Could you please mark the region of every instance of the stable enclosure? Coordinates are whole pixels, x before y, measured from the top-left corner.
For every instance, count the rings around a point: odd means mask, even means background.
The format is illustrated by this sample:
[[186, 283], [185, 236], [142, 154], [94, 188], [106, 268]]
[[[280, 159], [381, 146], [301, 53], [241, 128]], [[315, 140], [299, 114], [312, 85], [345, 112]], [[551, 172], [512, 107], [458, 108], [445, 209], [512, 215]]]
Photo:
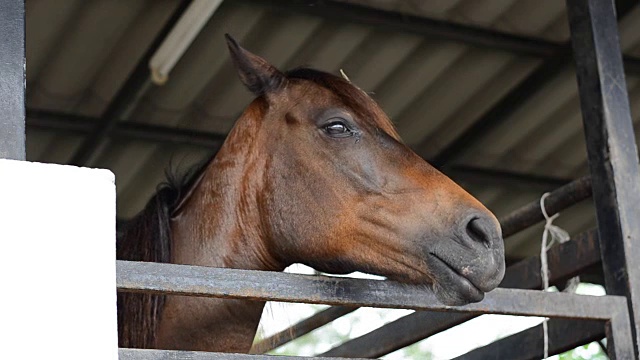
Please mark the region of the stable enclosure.
[[[201, 33], [216, 34], [231, 27], [259, 46], [262, 27], [272, 28], [280, 46], [297, 46], [297, 59], [346, 67], [346, 74], [379, 97], [384, 108], [398, 117], [398, 128], [415, 150], [489, 203], [499, 217], [507, 250], [507, 272], [500, 288], [488, 293], [483, 301], [465, 306], [442, 306], [430, 291], [394, 282], [152, 263], [116, 261], [117, 291], [328, 304], [333, 306], [257, 345], [263, 353], [364, 306], [420, 310], [318, 355], [322, 357], [379, 357], [486, 313], [548, 317], [548, 354], [556, 354], [606, 337], [606, 349], [611, 359], [637, 359], [640, 342], [640, 262], [636, 253], [640, 247], [640, 174], [631, 107], [636, 103], [640, 58], [622, 53], [618, 31], [632, 34], [636, 22], [624, 23], [639, 16], [640, 8], [635, 1], [569, 0], [557, 8], [558, 19], [540, 38], [474, 23], [474, 7], [456, 21], [424, 17], [414, 8], [384, 9], [380, 1], [242, 1], [223, 1]], [[132, 28], [144, 19], [155, 23], [145, 35], [148, 47], [136, 50], [135, 63], [117, 51], [102, 59], [109, 64], [128, 63], [122, 68], [101, 72], [89, 66], [78, 69], [79, 77], [58, 93], [50, 89], [64, 76], [64, 63], [78, 54], [68, 49], [83, 36], [65, 40], [66, 33], [61, 29], [57, 39], [65, 44], [48, 67], [44, 49], [52, 40], [35, 24], [61, 3], [27, 4], [27, 30], [32, 25], [39, 41], [31, 50], [27, 31], [26, 111], [25, 90], [23, 1], [11, 0], [0, 5], [0, 158], [27, 159], [112, 168], [126, 186], [117, 195], [128, 199], [118, 206], [118, 221], [125, 222], [154, 188], [172, 154], [196, 158], [208, 155], [223, 142], [233, 106], [244, 101], [235, 88], [221, 95], [214, 89], [228, 81], [228, 66], [214, 50], [202, 50], [204, 40], [198, 37], [183, 60], [192, 64], [215, 58], [218, 73], [199, 77], [185, 65], [162, 79], [166, 85], [153, 85], [148, 63], [193, 1], [157, 4], [158, 18], [129, 16]], [[538, 196], [553, 188], [543, 204], [549, 217], [580, 202], [580, 212], [563, 214], [573, 240], [551, 247], [547, 254], [550, 284], [561, 286], [577, 274], [605, 286], [607, 296], [597, 297], [539, 291], [542, 285], [540, 256], [535, 256], [540, 230], [530, 228], [544, 220]], [[540, 325], [460, 356], [465, 359], [533, 359], [542, 357], [544, 336]], [[119, 349], [120, 359], [217, 358], [264, 359], [270, 356], [127, 349]], [[370, 61], [345, 55], [340, 63], [333, 56], [349, 47], [361, 56], [380, 54], [380, 67], [395, 65], [392, 75], [376, 79], [375, 55]], [[70, 18], [85, 11], [87, 21], [99, 17], [105, 2], [68, 9]], [[555, 114], [532, 124], [517, 120], [548, 105]], [[412, 125], [422, 115], [445, 117], [449, 122]], [[583, 129], [576, 138], [576, 123], [557, 119], [572, 118], [579, 104]], [[568, 81], [577, 83], [577, 94], [573, 97], [556, 90]], [[468, 101], [450, 104], [456, 111], [435, 106], [447, 96]], [[468, 77], [487, 87], [470, 92], [462, 81]], [[417, 89], [409, 101], [393, 92], [404, 87]], [[514, 1], [510, 9], [528, 16], [526, 2]], [[566, 24], [571, 38], [548, 40]], [[253, 12], [259, 12], [252, 24], [233, 25]], [[632, 52], [635, 39], [622, 38], [624, 53]], [[465, 67], [486, 66], [476, 73], [452, 71]], [[193, 103], [173, 95], [191, 90]], [[466, 1], [438, 5], [447, 8], [470, 6]], [[95, 86], [80, 83], [80, 75], [95, 79]], [[432, 68], [416, 66], [421, 57], [427, 57]], [[293, 59], [283, 55], [276, 61], [289, 66]], [[199, 93], [206, 90], [217, 94], [212, 101]], [[195, 127], [185, 127], [189, 115], [197, 119]], [[139, 175], [121, 170], [126, 167], [140, 168]], [[280, 11], [289, 16], [290, 25], [278, 18]], [[330, 51], [321, 47], [323, 41], [336, 44]], [[493, 68], [493, 81], [480, 79]], [[498, 8], [498, 2], [486, 1], [486, 9]], [[285, 26], [300, 26], [295, 36]], [[278, 59], [279, 50], [263, 49]], [[222, 113], [210, 114], [214, 105], [223, 109]], [[535, 174], [536, 164], [550, 168]], [[584, 142], [588, 151], [575, 155]], [[592, 199], [595, 211], [585, 203], [584, 199]], [[594, 211], [598, 229], [591, 229]], [[487, 59], [507, 64], [502, 69]], [[527, 163], [530, 150], [538, 157]], [[493, 183], [498, 189], [478, 190]], [[146, 2], [136, 3], [142, 14]], [[120, 87], [108, 81], [119, 77]], [[208, 116], [214, 125], [204, 129]], [[417, 86], [427, 80], [430, 87]], [[34, 15], [30, 26], [30, 5]], [[35, 62], [29, 69], [29, 55]], [[515, 56], [527, 57], [520, 63]], [[353, 39], [359, 33], [361, 43]]]

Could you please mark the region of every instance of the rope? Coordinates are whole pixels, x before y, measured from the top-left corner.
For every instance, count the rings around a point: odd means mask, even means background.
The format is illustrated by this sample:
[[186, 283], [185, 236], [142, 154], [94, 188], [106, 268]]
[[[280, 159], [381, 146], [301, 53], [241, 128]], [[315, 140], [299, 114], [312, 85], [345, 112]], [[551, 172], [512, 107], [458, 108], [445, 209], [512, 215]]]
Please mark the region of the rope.
[[[557, 213], [553, 216], [549, 216], [544, 205], [544, 201], [551, 193], [544, 193], [540, 199], [540, 205], [541, 211], [545, 219], [545, 224], [542, 236], [540, 259], [541, 259], [541, 276], [543, 288], [543, 291], [548, 291], [549, 285], [549, 274], [547, 252], [554, 243], [564, 243], [570, 240], [570, 237], [567, 231], [553, 224], [553, 221], [561, 214]], [[543, 359], [548, 358], [549, 347], [548, 342], [548, 318], [543, 319], [543, 345], [544, 343]], [[580, 281], [578, 276], [568, 280], [566, 288], [562, 291], [574, 293]], [[549, 235], [551, 235], [551, 239], [549, 242]]]

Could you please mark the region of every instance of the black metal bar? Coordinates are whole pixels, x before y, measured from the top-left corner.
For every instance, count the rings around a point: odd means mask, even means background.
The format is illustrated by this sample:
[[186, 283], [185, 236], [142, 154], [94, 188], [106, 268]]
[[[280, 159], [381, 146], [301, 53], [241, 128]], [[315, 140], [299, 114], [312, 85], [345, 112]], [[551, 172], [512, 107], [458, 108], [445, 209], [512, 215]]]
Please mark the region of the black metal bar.
[[246, 2], [266, 6], [278, 12], [286, 12], [316, 16], [338, 22], [347, 22], [370, 26], [390, 31], [405, 32], [423, 36], [427, 36], [443, 40], [461, 42], [469, 45], [516, 53], [521, 55], [537, 57], [549, 57], [554, 55], [562, 44], [525, 36], [506, 33], [480, 27], [421, 17], [399, 12], [382, 10], [370, 7], [338, 1], [326, 0], [321, 1], [313, 0], [242, 0]]
[[600, 348], [606, 353], [608, 352], [607, 349], [607, 348], [602, 339], [598, 340], [597, 341], [597, 342]]
[[[550, 216], [559, 212], [568, 207], [588, 198], [592, 196], [591, 181], [589, 176], [584, 176], [573, 181], [551, 192], [549, 196], [545, 199], [545, 209]], [[539, 201], [536, 200], [512, 212], [500, 220], [503, 234], [505, 238], [529, 227], [543, 220], [544, 220]]]
[[608, 340], [607, 352], [610, 359], [615, 360], [625, 359], [638, 360], [638, 355], [635, 349], [634, 349], [637, 344], [632, 332], [633, 326], [631, 323], [631, 317], [628, 308], [624, 307], [624, 303], [620, 303], [621, 308], [614, 314], [610, 320], [606, 322], [605, 332]]
[[[411, 314], [383, 326], [358, 338], [346, 342], [321, 355], [328, 356], [360, 356], [370, 358], [377, 358], [431, 336], [475, 317], [475, 315], [428, 312], [424, 311]], [[548, 264], [550, 271], [550, 283], [554, 284], [569, 278], [600, 262], [597, 234], [594, 229], [576, 237], [571, 241], [551, 248], [548, 253]], [[540, 257], [532, 257], [513, 265], [508, 268], [500, 287], [536, 289], [541, 287], [542, 283], [540, 275]]]
[[[111, 138], [120, 139], [138, 140], [179, 145], [198, 146], [213, 149], [220, 148], [227, 134], [191, 130], [171, 127], [129, 122], [118, 122], [112, 130]], [[542, 191], [559, 186], [566, 183], [566, 179], [543, 177], [533, 175], [512, 173], [505, 171], [496, 171], [468, 166], [457, 166], [446, 170], [446, 174], [458, 182], [497, 184], [511, 188], [516, 188], [538, 189]], [[95, 124], [100, 120], [96, 118], [43, 110], [27, 109], [26, 120], [27, 129], [36, 129], [77, 134], [86, 134], [92, 131]]]
[[637, 357], [640, 341], [640, 260], [637, 255], [640, 244], [640, 169], [626, 85], [613, 2], [600, 0], [568, 0], [567, 4], [585, 132], [599, 232], [607, 293], [626, 296], [633, 325], [635, 352]]
[[[114, 127], [111, 134], [112, 138], [147, 141], [157, 143], [165, 143], [179, 145], [197, 146], [211, 149], [220, 147], [226, 138], [226, 134], [191, 130], [171, 127], [129, 122], [119, 122]], [[27, 109], [27, 129], [34, 129], [51, 130], [79, 134], [85, 134], [91, 132], [94, 126], [99, 120], [95, 118], [38, 110]]]
[[[511, 115], [518, 109], [534, 94], [541, 90], [562, 71], [567, 68], [571, 61], [571, 45], [569, 41], [560, 47], [556, 53], [538, 67], [518, 85], [460, 134], [437, 154], [432, 160], [433, 164], [439, 167], [447, 165], [455, 158], [469, 149], [480, 139], [487, 135], [491, 131], [508, 120]], [[619, 1], [619, 20], [627, 15], [638, 2], [634, 0]], [[423, 155], [431, 143], [424, 142], [416, 147], [419, 154]]]
[[[455, 158], [469, 149], [480, 139], [484, 137], [500, 125], [504, 123], [524, 104], [529, 100], [531, 96], [542, 89], [563, 70], [567, 68], [571, 58], [569, 47], [563, 47], [562, 51], [557, 53], [554, 57], [538, 66], [535, 70], [506, 95], [446, 146], [431, 160], [434, 165], [440, 167], [447, 165]], [[430, 146], [430, 142], [423, 142], [415, 148], [422, 156]]]
[[151, 85], [149, 70], [148, 65], [149, 61], [158, 48], [180, 18], [191, 2], [191, 0], [185, 0], [180, 2], [177, 8], [158, 34], [146, 51], [127, 80], [117, 93], [105, 111], [100, 121], [95, 127], [90, 135], [86, 138], [70, 160], [70, 164], [80, 166], [87, 165], [96, 152], [108, 138], [118, 122], [129, 109], [131, 105], [144, 94]]
[[[453, 359], [462, 360], [510, 359], [515, 360], [535, 360], [543, 358], [543, 329], [541, 324], [474, 350]], [[601, 339], [605, 336], [605, 324], [601, 321], [593, 321], [558, 319], [553, 319], [548, 321], [549, 347], [549, 355], [558, 354], [573, 349], [578, 346]]]
[[446, 175], [454, 179], [462, 179], [463, 184], [467, 179], [469, 183], [477, 184], [481, 183], [499, 187], [505, 186], [514, 189], [520, 189], [528, 191], [550, 191], [564, 185], [568, 184], [572, 179], [569, 179], [535, 175], [522, 173], [516, 173], [502, 170], [498, 170], [464, 165], [455, 165], [442, 170]]
[[[597, 230], [593, 229], [575, 236], [571, 241], [552, 247], [547, 253], [548, 268], [550, 272], [549, 282], [553, 285], [563, 282], [581, 273], [586, 269], [599, 264], [601, 260], [599, 255], [600, 251]], [[541, 266], [540, 257], [530, 257], [519, 262], [509, 267], [499, 287], [505, 288], [538, 289], [542, 289], [542, 282], [540, 272]]]
[[317, 357], [283, 356], [256, 355], [244, 354], [222, 353], [191, 351], [163, 350], [148, 349], [118, 348], [119, 360], [224, 360], [228, 359], [233, 360], [305, 360], [335, 360], [335, 358]]
[[[446, 306], [436, 303], [433, 295], [422, 287], [405, 285], [389, 281], [319, 277], [291, 274], [167, 264], [117, 261], [117, 286], [121, 290], [196, 296], [203, 296], [257, 300], [301, 301], [313, 303], [344, 304], [360, 306], [393, 307], [465, 312], [470, 314], [491, 313], [594, 319], [609, 321], [610, 341], [620, 344], [631, 344], [629, 320], [625, 298], [616, 296], [594, 297], [533, 291], [498, 289], [492, 292], [480, 303], [457, 307]], [[632, 359], [633, 347], [615, 346], [617, 359]]]
[[117, 265], [117, 288], [122, 291], [239, 299], [313, 303], [320, 304], [443, 311], [453, 311], [474, 314], [494, 313], [499, 314], [609, 320], [622, 307], [626, 312], [626, 298], [619, 296], [608, 296], [598, 297], [515, 289], [496, 289], [486, 294], [483, 301], [462, 306], [450, 306], [441, 304], [430, 290], [424, 286], [403, 284], [399, 282], [337, 277], [315, 276], [274, 272], [207, 267], [161, 263], [135, 262], [118, 260]]
[[347, 341], [319, 355], [333, 357], [345, 357], [358, 356], [366, 358], [376, 358], [410, 345], [416, 342], [460, 324], [475, 317], [475, 315], [451, 313], [420, 311], [386, 324], [382, 327], [357, 338]]
[[308, 318], [301, 321], [286, 329], [260, 341], [252, 346], [252, 352], [257, 353], [265, 353], [279, 347], [316, 329], [358, 309], [354, 307], [334, 306], [321, 311]]
[[[240, 1], [268, 7], [275, 11], [316, 16], [332, 21], [354, 23], [397, 32], [404, 32], [437, 39], [458, 42], [477, 47], [510, 52], [521, 55], [542, 58], [552, 58], [564, 48], [571, 47], [566, 44], [479, 27], [417, 16], [395, 11], [383, 10], [367, 6], [340, 1], [330, 0], [240, 0]], [[638, 74], [640, 70], [637, 59], [629, 57], [629, 64], [625, 63], [629, 71]], [[619, 14], [626, 13], [632, 1], [620, 1]]]
[[19, 160], [26, 160], [25, 143], [25, 61], [24, 0], [6, 0], [0, 2], [0, 158]]

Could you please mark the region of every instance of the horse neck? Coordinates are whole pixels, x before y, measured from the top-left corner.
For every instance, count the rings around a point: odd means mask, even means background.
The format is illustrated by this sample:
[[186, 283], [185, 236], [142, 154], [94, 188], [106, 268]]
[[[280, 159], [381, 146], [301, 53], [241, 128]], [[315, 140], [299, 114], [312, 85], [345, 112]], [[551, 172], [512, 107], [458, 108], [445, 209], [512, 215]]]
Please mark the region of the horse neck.
[[269, 254], [268, 243], [268, 235], [264, 229], [260, 208], [260, 198], [265, 191], [263, 182], [265, 169], [268, 165], [259, 144], [260, 140], [257, 133], [260, 125], [261, 107], [254, 103], [241, 117], [214, 159], [207, 168], [185, 207], [172, 221], [172, 262], [186, 264], [245, 269], [282, 271], [284, 267]]
[[[256, 133], [257, 119], [250, 107], [241, 118], [214, 160], [206, 170], [196, 189], [177, 217], [172, 220], [172, 262], [180, 264], [260, 270], [280, 271], [285, 268], [269, 255], [266, 235], [263, 230], [259, 208], [259, 194], [264, 190], [260, 181], [263, 177], [264, 164], [257, 145]], [[219, 351], [247, 352], [251, 346], [265, 302], [177, 297], [168, 297], [164, 308], [156, 345], [161, 348]]]

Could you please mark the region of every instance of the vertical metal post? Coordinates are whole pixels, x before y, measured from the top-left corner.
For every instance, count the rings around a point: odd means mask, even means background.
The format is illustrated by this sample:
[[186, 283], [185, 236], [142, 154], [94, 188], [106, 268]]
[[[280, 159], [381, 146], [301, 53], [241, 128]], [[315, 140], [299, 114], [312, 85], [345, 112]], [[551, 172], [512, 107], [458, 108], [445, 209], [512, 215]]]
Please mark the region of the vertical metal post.
[[25, 61], [24, 0], [2, 0], [0, 4], [0, 158], [4, 158], [20, 160], [25, 160], [26, 156], [25, 149]]
[[637, 357], [640, 332], [640, 258], [637, 253], [640, 249], [640, 173], [621, 54], [613, 0], [567, 0], [567, 5], [587, 146], [593, 186], [593, 195], [596, 207], [600, 241], [607, 293], [627, 296], [631, 320], [636, 358]]

